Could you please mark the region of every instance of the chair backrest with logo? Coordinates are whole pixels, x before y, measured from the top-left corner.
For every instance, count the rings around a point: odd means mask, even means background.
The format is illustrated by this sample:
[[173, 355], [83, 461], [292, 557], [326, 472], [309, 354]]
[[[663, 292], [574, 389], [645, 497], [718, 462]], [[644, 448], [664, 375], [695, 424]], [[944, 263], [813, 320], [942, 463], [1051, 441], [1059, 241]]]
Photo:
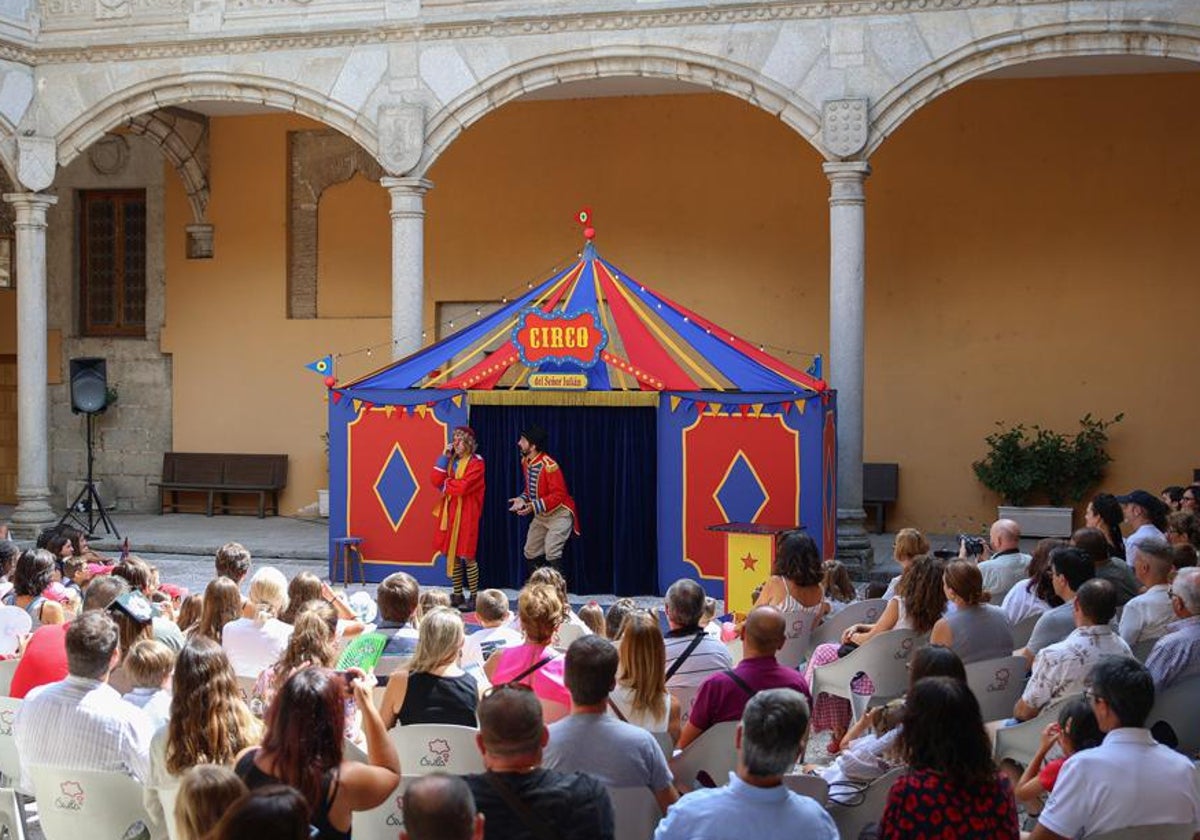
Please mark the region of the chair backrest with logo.
[[138, 821], [149, 827], [151, 819], [142, 806], [142, 786], [128, 775], [114, 771], [83, 771], [46, 767], [32, 767], [30, 772], [37, 802], [40, 822], [47, 840], [122, 840]]
[[477, 729], [463, 726], [436, 724], [418, 724], [406, 726], [397, 726], [388, 733], [398, 751], [401, 766], [406, 777], [438, 772], [453, 774], [479, 773], [485, 770], [476, 741]]

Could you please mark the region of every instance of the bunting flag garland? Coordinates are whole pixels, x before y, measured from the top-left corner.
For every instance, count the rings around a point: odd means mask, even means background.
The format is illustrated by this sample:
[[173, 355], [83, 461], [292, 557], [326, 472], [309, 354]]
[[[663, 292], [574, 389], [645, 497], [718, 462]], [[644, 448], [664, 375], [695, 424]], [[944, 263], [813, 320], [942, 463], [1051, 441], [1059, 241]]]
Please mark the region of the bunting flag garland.
[[821, 379], [822, 377], [823, 360], [821, 355], [817, 354], [813, 358], [812, 362], [806, 371], [807, 374], [815, 379]]
[[332, 355], [326, 355], [321, 358], [309, 363], [304, 367], [324, 377], [334, 375], [334, 360]]

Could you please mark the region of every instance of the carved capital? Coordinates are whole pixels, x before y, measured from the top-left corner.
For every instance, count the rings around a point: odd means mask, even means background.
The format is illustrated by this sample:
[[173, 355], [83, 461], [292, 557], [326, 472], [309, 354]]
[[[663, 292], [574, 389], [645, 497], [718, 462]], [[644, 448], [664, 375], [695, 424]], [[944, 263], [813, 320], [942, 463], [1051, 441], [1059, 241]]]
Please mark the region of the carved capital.
[[822, 131], [823, 145], [830, 153], [842, 158], [850, 157], [862, 151], [867, 145], [869, 130], [868, 99], [843, 99], [826, 102], [823, 109]]
[[211, 259], [214, 254], [214, 225], [207, 223], [197, 223], [185, 225], [186, 239], [186, 258], [191, 259]]
[[36, 136], [22, 136], [17, 136], [17, 177], [20, 184], [32, 191], [38, 192], [47, 188], [52, 184], [56, 173], [57, 161], [56, 143], [53, 138]]
[[378, 158], [385, 171], [393, 175], [403, 175], [413, 169], [420, 160], [425, 138], [425, 115], [423, 105], [405, 103], [383, 106], [380, 110], [378, 124], [379, 152]]

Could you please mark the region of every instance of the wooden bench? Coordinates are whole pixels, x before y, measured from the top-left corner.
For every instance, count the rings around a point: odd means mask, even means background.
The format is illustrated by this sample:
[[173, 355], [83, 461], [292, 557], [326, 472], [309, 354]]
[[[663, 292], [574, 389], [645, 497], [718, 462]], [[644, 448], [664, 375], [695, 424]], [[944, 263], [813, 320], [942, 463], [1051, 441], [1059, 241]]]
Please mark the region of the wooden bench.
[[898, 498], [898, 463], [863, 463], [863, 509], [874, 509], [875, 533], [882, 533], [885, 527], [886, 505], [895, 503]]
[[160, 513], [180, 511], [179, 493], [205, 493], [205, 516], [213, 516], [215, 510], [225, 514], [237, 509], [228, 502], [231, 495], [257, 495], [257, 515], [263, 519], [268, 509], [274, 516], [279, 514], [278, 494], [287, 484], [287, 454], [233, 454], [168, 452], [163, 457], [162, 481], [158, 483], [160, 490]]

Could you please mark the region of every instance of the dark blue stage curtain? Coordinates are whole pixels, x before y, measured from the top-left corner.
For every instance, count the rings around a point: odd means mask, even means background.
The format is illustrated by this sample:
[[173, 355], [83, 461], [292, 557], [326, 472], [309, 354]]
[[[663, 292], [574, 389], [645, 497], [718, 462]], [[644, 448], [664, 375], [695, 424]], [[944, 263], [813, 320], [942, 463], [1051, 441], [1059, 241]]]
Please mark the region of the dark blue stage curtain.
[[486, 493], [478, 550], [483, 586], [519, 589], [529, 572], [522, 552], [529, 520], [507, 512], [507, 499], [518, 495], [524, 488], [517, 441], [523, 428], [535, 423], [548, 431], [548, 453], [560, 463], [579, 512], [582, 537], [571, 536], [563, 556], [563, 570], [571, 593], [636, 595], [656, 592], [656, 410], [647, 408], [509, 406], [471, 406], [469, 417], [486, 463]]

